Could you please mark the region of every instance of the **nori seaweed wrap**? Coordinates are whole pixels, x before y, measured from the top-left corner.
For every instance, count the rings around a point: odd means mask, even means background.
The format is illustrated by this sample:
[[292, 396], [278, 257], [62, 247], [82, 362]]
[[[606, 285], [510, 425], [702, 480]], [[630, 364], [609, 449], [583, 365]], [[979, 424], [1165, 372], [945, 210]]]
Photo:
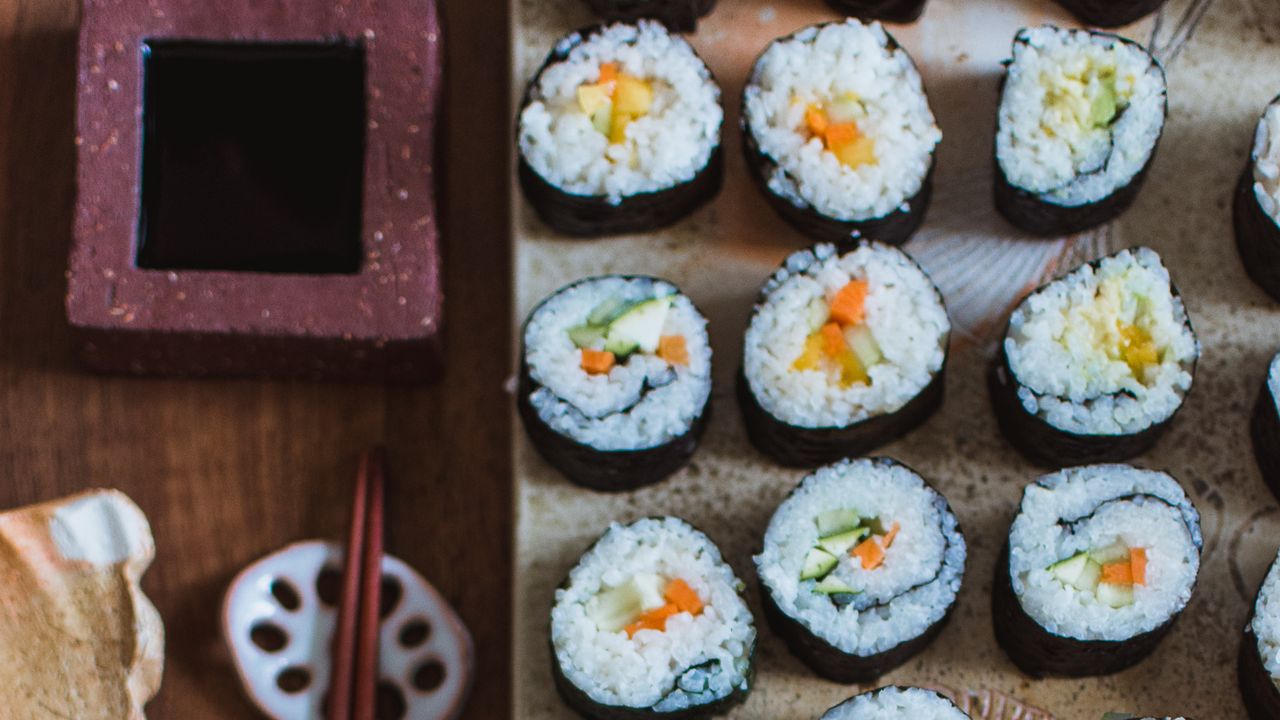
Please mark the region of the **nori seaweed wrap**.
[[517, 130], [518, 176], [522, 190], [541, 219], [554, 230], [570, 236], [586, 237], [645, 232], [672, 225], [712, 199], [723, 185], [720, 90], [703, 62], [688, 43], [655, 21], [642, 20], [633, 25], [621, 23], [574, 32], [559, 41], [529, 85], [522, 100]]
[[908, 23], [913, 22], [919, 18], [926, 4], [926, 0], [826, 0], [827, 4], [838, 12], [861, 18], [878, 20], [895, 23]]
[[575, 483], [601, 491], [625, 491], [658, 481], [682, 467], [692, 456], [707, 422], [711, 380], [711, 355], [705, 319], [689, 299], [668, 282], [648, 277], [604, 276], [582, 280], [556, 292], [536, 307], [523, 327], [521, 367], [516, 402], [532, 443], [545, 459]]
[[567, 704], [584, 717], [599, 720], [684, 720], [722, 714], [743, 701], [754, 683], [755, 621], [742, 595], [743, 585], [709, 538], [683, 520], [672, 517], [643, 518], [627, 525], [613, 524], [582, 557], [557, 592], [551, 614], [551, 664], [556, 687]]
[[998, 643], [1021, 670], [1034, 677], [1053, 676], [1080, 677], [1114, 673], [1138, 663], [1156, 649], [1190, 599], [1196, 580], [1203, 541], [1197, 512], [1178, 483], [1167, 474], [1119, 465], [1097, 465], [1064, 470], [1044, 477], [1028, 486], [998, 562], [992, 598], [993, 620]]
[[1251, 418], [1250, 433], [1255, 457], [1264, 481], [1275, 497], [1280, 500], [1280, 354], [1276, 354], [1269, 363], [1267, 374], [1262, 383]]
[[806, 477], [776, 511], [767, 528], [760, 553], [755, 558], [767, 621], [797, 657], [822, 677], [841, 683], [870, 683], [925, 649], [942, 631], [954, 608], [964, 575], [967, 547], [957, 519], [944, 498], [915, 472], [891, 458], [840, 461]]
[[1238, 659], [1238, 682], [1245, 706], [1252, 720], [1273, 720], [1280, 716], [1280, 688], [1277, 684], [1280, 679], [1280, 557], [1273, 563], [1259, 588], [1244, 631]]
[[1275, 300], [1280, 301], [1280, 97], [1268, 106], [1257, 126], [1254, 143], [1249, 160], [1238, 182], [1234, 198], [1233, 222], [1237, 247], [1246, 272], [1255, 283]]
[[1158, 10], [1167, 0], [1055, 0], [1085, 24], [1107, 28], [1115, 28], [1132, 23]]
[[1086, 30], [1061, 29], [1048, 25], [1021, 30], [1014, 39], [1012, 56], [1003, 83], [996, 130], [994, 196], [997, 210], [1012, 224], [1033, 235], [1056, 237], [1084, 231], [1118, 217], [1133, 203], [1144, 181], [1162, 134], [1168, 107], [1164, 69], [1142, 45], [1114, 35]]
[[694, 32], [699, 19], [711, 13], [716, 4], [716, 0], [587, 0], [593, 11], [608, 21], [635, 21], [645, 18], [653, 18], [662, 22], [675, 32]]
[[849, 20], [811, 26], [770, 43], [754, 65], [743, 94], [742, 123], [744, 148], [750, 173], [773, 208], [790, 224], [813, 239], [835, 242], [864, 238], [897, 245], [906, 242], [922, 223], [930, 199], [935, 147], [942, 138], [926, 97], [921, 77], [907, 52], [878, 24]]
[[1014, 311], [987, 380], [1001, 433], [1028, 459], [1047, 468], [1124, 460], [1145, 451], [1166, 431], [1190, 391], [1200, 348], [1183, 304], [1156, 252], [1134, 247], [1086, 264], [1032, 292]]
[[940, 293], [917, 263], [899, 249], [884, 244], [863, 242], [843, 254], [828, 243], [792, 254], [764, 285], [745, 335], [743, 367], [738, 380], [738, 397], [748, 436], [754, 446], [780, 464], [796, 467], [811, 467], [868, 452], [899, 437], [925, 422], [943, 402], [950, 325]]

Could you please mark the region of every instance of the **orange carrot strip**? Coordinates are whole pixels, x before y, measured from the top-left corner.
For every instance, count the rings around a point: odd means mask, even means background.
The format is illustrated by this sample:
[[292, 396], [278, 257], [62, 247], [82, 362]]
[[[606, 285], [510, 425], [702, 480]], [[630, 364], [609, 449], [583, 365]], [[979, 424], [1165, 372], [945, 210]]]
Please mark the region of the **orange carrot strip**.
[[900, 529], [900, 524], [895, 521], [890, 529], [884, 537], [883, 544], [886, 549], [891, 546]]
[[636, 632], [646, 629], [651, 630], [665, 631], [667, 619], [681, 612], [673, 602], [667, 604], [644, 613], [639, 619], [626, 627], [625, 629], [629, 638], [633, 637]]
[[616, 360], [615, 356], [612, 352], [583, 348], [581, 351], [581, 368], [590, 374], [605, 374], [609, 372], [614, 365]]
[[817, 136], [823, 136], [829, 126], [829, 121], [825, 112], [815, 105], [810, 105], [806, 108], [805, 117], [806, 125], [813, 134]]
[[611, 82], [616, 80], [619, 74], [619, 64], [615, 62], [610, 62], [606, 63], [602, 63], [600, 67], [598, 83], [604, 83]]
[[1110, 563], [1103, 566], [1101, 582], [1116, 585], [1133, 585], [1133, 575], [1130, 562], [1125, 561], [1123, 562]]
[[863, 280], [854, 280], [845, 285], [834, 297], [830, 305], [830, 316], [832, 320], [843, 325], [857, 325], [865, 320], [865, 301], [869, 288], [867, 281]]
[[839, 325], [835, 323], [827, 323], [821, 328], [821, 332], [824, 342], [826, 354], [830, 357], [837, 357], [844, 353], [847, 348], [847, 343]]
[[682, 579], [674, 579], [665, 587], [664, 597], [668, 602], [673, 604], [682, 612], [687, 612], [695, 616], [701, 613], [704, 605], [697, 593]]
[[660, 337], [657, 353], [659, 357], [672, 365], [689, 365], [689, 360], [686, 339], [683, 335], [665, 335]]
[[1130, 564], [1133, 585], [1145, 585], [1146, 581], [1147, 555], [1145, 549], [1141, 548], [1130, 548]]
[[835, 123], [831, 124], [826, 128], [825, 135], [826, 144], [828, 149], [833, 149], [837, 147], [849, 144], [857, 140], [860, 135], [856, 125], [850, 121], [845, 123]]
[[856, 545], [852, 551], [852, 555], [860, 559], [863, 569], [868, 570], [873, 570], [882, 564], [884, 559], [884, 549], [877, 537], [871, 537]]

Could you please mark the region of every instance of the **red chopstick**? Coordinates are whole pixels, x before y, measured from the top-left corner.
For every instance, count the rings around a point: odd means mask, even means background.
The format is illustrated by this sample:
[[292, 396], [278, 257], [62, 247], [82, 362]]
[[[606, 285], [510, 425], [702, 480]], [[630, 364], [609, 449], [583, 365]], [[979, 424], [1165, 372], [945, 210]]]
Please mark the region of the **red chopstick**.
[[374, 720], [376, 708], [376, 691], [379, 656], [378, 648], [380, 609], [381, 567], [384, 544], [384, 472], [383, 451], [379, 448], [362, 454], [357, 473], [344, 566], [342, 592], [332, 649], [332, 666], [327, 715], [328, 720]]

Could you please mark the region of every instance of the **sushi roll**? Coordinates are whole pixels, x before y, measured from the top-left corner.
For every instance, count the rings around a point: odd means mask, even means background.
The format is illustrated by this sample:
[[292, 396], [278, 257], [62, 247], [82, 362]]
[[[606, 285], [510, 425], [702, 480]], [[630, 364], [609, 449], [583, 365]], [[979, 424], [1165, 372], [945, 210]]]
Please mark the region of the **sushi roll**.
[[1141, 188], [1162, 134], [1167, 111], [1166, 78], [1161, 64], [1143, 47], [1119, 36], [1085, 30], [1070, 30], [1049, 26], [1021, 30], [1015, 38], [999, 104], [995, 148], [995, 201], [997, 209], [1012, 224], [1029, 233], [1044, 236], [1059, 236], [1080, 232], [1112, 220], [1129, 207]]
[[1275, 300], [1280, 301], [1280, 97], [1267, 108], [1257, 127], [1254, 144], [1249, 161], [1237, 186], [1234, 205], [1234, 228], [1238, 250], [1247, 273], [1256, 284]]
[[1157, 11], [1167, 0], [1056, 0], [1060, 5], [1086, 24], [1099, 27], [1114, 28], [1129, 24]]
[[525, 92], [518, 121], [518, 174], [522, 189], [538, 215], [553, 229], [570, 236], [594, 236], [651, 231], [675, 223], [714, 197], [722, 185], [721, 129], [723, 117], [719, 90], [707, 67], [685, 40], [672, 34], [659, 22], [642, 20], [635, 24], [616, 24], [573, 33], [559, 41]]
[[609, 21], [635, 21], [644, 18], [653, 18], [662, 22], [675, 32], [694, 32], [699, 19], [711, 13], [717, 0], [587, 0], [596, 13]]
[[822, 715], [821, 720], [969, 720], [970, 716], [961, 710], [947, 698], [932, 690], [913, 687], [889, 686], [858, 695], [832, 708]]
[[919, 18], [923, 11], [927, 0], [827, 0], [827, 4], [838, 12], [861, 18], [879, 20], [896, 23], [906, 23], [913, 22]]
[[1276, 354], [1269, 364], [1267, 375], [1263, 382], [1253, 411], [1250, 430], [1254, 454], [1264, 480], [1275, 497], [1280, 500], [1280, 354]]
[[993, 592], [993, 616], [997, 640], [1016, 665], [1029, 675], [1081, 677], [1114, 673], [1136, 664], [1152, 652], [1190, 600], [1198, 574], [1202, 537], [1199, 515], [1179, 484], [1165, 473], [1118, 465], [1097, 465], [1063, 470], [1043, 477], [1027, 487], [999, 560]]
[[942, 403], [950, 324], [940, 293], [922, 269], [906, 253], [885, 244], [864, 242], [844, 254], [828, 243], [792, 254], [764, 285], [745, 334], [743, 367], [738, 382], [739, 401], [749, 439], [762, 452], [785, 466], [810, 467], [865, 453], [899, 437], [925, 422]]
[[676, 517], [645, 518], [627, 525], [613, 524], [584, 555], [555, 594], [550, 627], [553, 675], [557, 688], [568, 705], [586, 718], [605, 720], [692, 719], [721, 714], [746, 698], [753, 682], [753, 658], [756, 636], [753, 617], [742, 595], [743, 585], [706, 535]]
[[1238, 679], [1245, 706], [1252, 720], [1273, 720], [1280, 716], [1280, 558], [1276, 558], [1259, 589], [1241, 644], [1238, 665]]
[[603, 491], [628, 490], [663, 479], [683, 466], [694, 452], [707, 421], [711, 383], [711, 353], [705, 320], [689, 298], [668, 282], [649, 277], [608, 276], [585, 279], [558, 291], [535, 308], [525, 324], [517, 404], [529, 436], [544, 458], [576, 484]]
[[877, 23], [867, 24], [851, 19], [808, 27], [771, 43], [753, 66], [744, 92], [742, 116], [744, 144], [749, 170], [770, 203], [791, 225], [817, 240], [838, 241], [860, 237], [892, 244], [903, 244], [920, 226], [930, 199], [934, 151], [942, 136], [928, 103], [920, 76], [908, 53]]
[[1156, 252], [1142, 248], [1128, 249], [1083, 265], [1032, 293], [1014, 310], [988, 380], [998, 425], [1008, 440], [1030, 460], [1047, 468], [1118, 461], [1147, 451], [1167, 429], [1190, 391], [1200, 348], [1182, 302]]
[[888, 458], [847, 460], [822, 468], [805, 478], [775, 512], [765, 532], [762, 551], [755, 558], [767, 620], [796, 656], [822, 677], [841, 683], [870, 683], [920, 652], [939, 635], [954, 608], [964, 575], [967, 547], [957, 520], [945, 499], [910, 468]]

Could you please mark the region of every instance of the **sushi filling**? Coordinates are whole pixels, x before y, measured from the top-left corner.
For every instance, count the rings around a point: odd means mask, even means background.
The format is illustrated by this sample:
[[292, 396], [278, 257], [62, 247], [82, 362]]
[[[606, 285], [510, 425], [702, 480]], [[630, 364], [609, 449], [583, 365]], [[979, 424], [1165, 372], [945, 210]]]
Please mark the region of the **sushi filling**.
[[1101, 465], [1065, 470], [1042, 478], [1025, 491], [1020, 511], [1010, 531], [1010, 578], [1023, 610], [1050, 634], [1086, 641], [1122, 641], [1158, 628], [1182, 610], [1190, 598], [1199, 567], [1199, 550], [1202, 544], [1198, 515], [1178, 484], [1166, 474], [1118, 465]]
[[860, 460], [841, 462], [814, 472], [779, 508], [767, 528], [762, 553], [755, 558], [758, 571], [778, 608], [816, 635], [845, 653], [865, 656], [883, 652], [920, 635], [942, 619], [960, 590], [967, 547], [943, 498], [907, 467], [884, 461]]
[[950, 326], [943, 303], [927, 276], [908, 256], [896, 249], [877, 244], [864, 244], [852, 252], [840, 256], [832, 245], [824, 244], [793, 254], [765, 286], [763, 302], [757, 307], [745, 337], [744, 372], [760, 405], [781, 421], [797, 427], [841, 427], [877, 415], [895, 412], [926, 388], [943, 366]]
[[1097, 265], [1087, 264], [1029, 296], [1012, 314], [1004, 347], [1011, 371], [1019, 384], [1018, 396], [1027, 412], [1066, 432], [1095, 435], [1119, 435], [1139, 432], [1174, 415], [1191, 386], [1193, 366], [1199, 354], [1199, 345], [1191, 329], [1182, 302], [1173, 291], [1168, 273], [1154, 251], [1141, 247], [1104, 258]]
[[521, 154], [538, 175], [568, 194], [605, 197], [616, 206], [624, 197], [667, 189], [693, 179], [708, 163], [718, 143], [723, 116], [719, 91], [706, 66], [685, 40], [670, 34], [659, 22], [641, 21], [637, 25], [614, 24], [586, 37], [574, 34], [562, 42], [559, 50], [568, 49], [568, 57], [545, 68], [530, 89], [530, 98], [519, 118], [519, 143]]
[[811, 206], [822, 215], [841, 220], [864, 220], [886, 216], [920, 191], [932, 163], [932, 152], [942, 138], [926, 99], [919, 73], [905, 51], [895, 46], [878, 22], [868, 25], [853, 20], [812, 27], [771, 44], [757, 63], [744, 93], [745, 120], [761, 151], [777, 164], [768, 178], [769, 190], [800, 207]]
[[821, 720], [968, 720], [969, 716], [944, 697], [933, 691], [920, 688], [891, 686], [859, 695], [833, 708], [823, 715]]
[[1112, 35], [1044, 26], [1019, 32], [1001, 101], [996, 146], [997, 158], [1008, 182], [1057, 205], [1078, 206], [1100, 201], [1131, 182], [1148, 162], [1164, 126], [1166, 89], [1163, 73], [1154, 59], [1140, 47]]
[[539, 417], [559, 433], [598, 450], [635, 450], [656, 447], [684, 435], [703, 411], [711, 391], [711, 354], [705, 321], [689, 299], [668, 283], [650, 278], [603, 277], [583, 281], [558, 292], [535, 310], [524, 331], [525, 359], [531, 380], [538, 385], [529, 398]]
[[1267, 215], [1280, 225], [1280, 102], [1276, 102], [1269, 106], [1258, 126], [1253, 154], [1254, 164], [1255, 195], [1260, 206]]
[[566, 678], [599, 704], [671, 712], [720, 700], [747, 686], [755, 631], [751, 614], [740, 594], [742, 586], [707, 536], [676, 518], [648, 518], [625, 526], [614, 524], [572, 571], [565, 586], [557, 591], [550, 632], [557, 662]]
[[1271, 566], [1259, 592], [1255, 607], [1251, 627], [1257, 642], [1257, 649], [1264, 668], [1271, 676], [1274, 683], [1280, 688], [1280, 560]]

